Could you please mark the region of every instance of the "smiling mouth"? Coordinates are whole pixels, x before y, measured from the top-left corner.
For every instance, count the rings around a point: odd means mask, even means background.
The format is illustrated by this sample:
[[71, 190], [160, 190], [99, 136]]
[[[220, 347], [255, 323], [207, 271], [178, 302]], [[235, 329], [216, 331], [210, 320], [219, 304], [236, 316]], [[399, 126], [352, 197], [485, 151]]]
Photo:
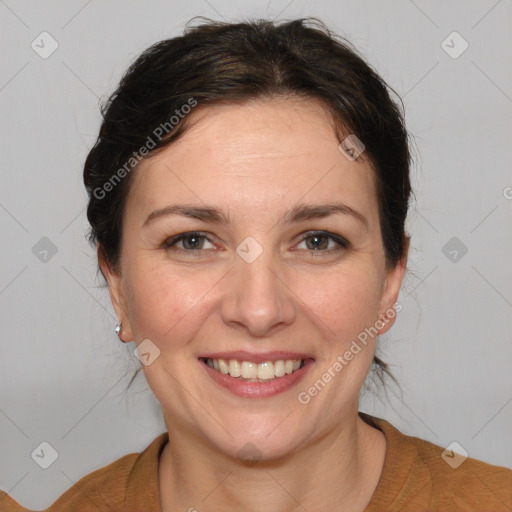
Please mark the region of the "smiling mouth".
[[240, 381], [266, 383], [276, 380], [300, 370], [306, 363], [310, 359], [294, 360], [290, 359], [286, 360], [267, 361], [259, 364], [254, 362], [246, 361], [219, 359], [201, 358], [202, 362], [214, 370], [224, 375], [228, 375]]

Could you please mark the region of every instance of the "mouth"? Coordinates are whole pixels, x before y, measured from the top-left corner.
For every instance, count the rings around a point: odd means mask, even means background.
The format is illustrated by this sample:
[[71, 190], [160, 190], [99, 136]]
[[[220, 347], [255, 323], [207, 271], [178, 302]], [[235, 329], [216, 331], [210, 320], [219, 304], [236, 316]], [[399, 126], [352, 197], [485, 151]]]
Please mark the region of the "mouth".
[[278, 379], [296, 372], [305, 366], [306, 359], [283, 359], [272, 361], [266, 361], [261, 363], [232, 359], [228, 360], [224, 359], [200, 358], [208, 366], [221, 374], [230, 376], [244, 382], [254, 382], [265, 383]]
[[241, 353], [239, 357], [202, 357], [198, 359], [204, 369], [213, 381], [237, 395], [243, 397], [261, 398], [268, 397], [287, 391], [300, 381], [314, 363], [314, 359], [310, 357], [300, 357], [300, 355], [294, 355], [289, 358], [284, 356], [271, 358], [269, 355], [265, 361], [265, 356], [245, 356]]

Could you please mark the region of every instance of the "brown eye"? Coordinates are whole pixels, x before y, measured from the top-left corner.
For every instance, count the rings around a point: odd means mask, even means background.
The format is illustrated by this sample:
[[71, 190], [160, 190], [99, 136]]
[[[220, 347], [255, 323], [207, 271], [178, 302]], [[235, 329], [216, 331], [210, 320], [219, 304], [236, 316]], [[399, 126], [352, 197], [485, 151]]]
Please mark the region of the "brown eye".
[[[302, 238], [301, 243], [306, 241], [306, 249], [312, 252], [318, 251], [321, 252], [331, 252], [337, 250], [349, 248], [349, 242], [343, 238], [329, 233], [321, 232], [314, 232], [312, 233], [308, 233]], [[334, 248], [329, 248], [330, 241], [335, 244]]]
[[205, 250], [204, 245], [205, 241], [211, 243], [206, 235], [202, 233], [196, 232], [189, 232], [180, 234], [165, 241], [165, 247], [169, 248], [177, 246], [180, 242], [183, 246], [176, 249], [191, 252]]

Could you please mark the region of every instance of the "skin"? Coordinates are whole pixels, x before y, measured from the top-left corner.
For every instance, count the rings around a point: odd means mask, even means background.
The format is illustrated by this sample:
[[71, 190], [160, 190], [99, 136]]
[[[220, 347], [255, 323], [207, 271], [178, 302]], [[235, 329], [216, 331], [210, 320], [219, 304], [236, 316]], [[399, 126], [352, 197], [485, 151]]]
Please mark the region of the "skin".
[[[396, 303], [406, 265], [407, 249], [400, 264], [391, 269], [385, 265], [373, 171], [365, 154], [351, 162], [338, 149], [339, 143], [327, 113], [319, 101], [288, 99], [257, 100], [241, 105], [198, 107], [187, 116], [192, 128], [160, 154], [140, 162], [125, 207], [120, 265], [116, 272], [100, 257], [116, 313], [122, 324], [124, 341], [150, 339], [161, 353], [143, 372], [162, 408], [171, 443], [166, 444], [159, 463], [160, 498], [164, 512], [194, 508], [201, 511], [232, 510], [279, 512], [303, 510], [363, 511], [378, 484], [386, 453], [385, 436], [358, 418], [358, 395], [369, 370], [378, 337], [370, 338], [368, 343], [306, 406], [297, 400], [298, 392], [307, 391], [366, 328], [372, 325]], [[214, 383], [197, 361], [201, 354], [224, 350], [272, 351], [289, 350], [313, 354], [314, 366], [295, 387], [272, 398], [240, 398]], [[151, 212], [180, 202], [222, 208], [231, 219], [231, 226], [175, 215], [161, 217], [143, 226]], [[341, 214], [289, 224], [283, 221], [285, 213], [298, 204], [324, 204], [341, 201], [366, 217], [368, 227], [351, 215]], [[263, 254], [249, 264], [235, 252], [238, 245], [250, 235], [263, 247]], [[188, 239], [168, 248], [164, 240], [188, 231], [205, 231], [211, 240], [198, 241], [203, 254], [193, 254], [195, 240]], [[351, 246], [345, 249], [329, 238], [320, 238], [321, 248], [314, 251], [314, 239], [302, 237], [310, 230], [321, 230], [346, 238]], [[249, 443], [253, 445], [259, 459], [254, 465], [240, 460], [239, 451]], [[390, 317], [378, 334], [386, 332], [395, 321]]]

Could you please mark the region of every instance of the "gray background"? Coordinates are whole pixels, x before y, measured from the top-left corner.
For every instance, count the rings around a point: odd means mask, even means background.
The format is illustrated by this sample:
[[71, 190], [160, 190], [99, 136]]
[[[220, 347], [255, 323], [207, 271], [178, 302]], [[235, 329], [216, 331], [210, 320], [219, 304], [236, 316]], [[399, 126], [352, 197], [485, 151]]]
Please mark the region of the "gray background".
[[[124, 391], [131, 373], [140, 364], [131, 353], [134, 344], [121, 345], [113, 332], [115, 320], [108, 295], [96, 275], [95, 254], [84, 239], [86, 195], [80, 178], [83, 162], [96, 137], [100, 121], [98, 101], [113, 91], [124, 69], [149, 44], [181, 33], [186, 22], [196, 14], [216, 18], [318, 16], [337, 32], [349, 38], [405, 100], [408, 127], [415, 138], [416, 163], [412, 175], [417, 198], [407, 226], [413, 235], [408, 274], [399, 300], [404, 306], [393, 329], [380, 340], [382, 351], [401, 384], [403, 396], [390, 386], [389, 403], [365, 395], [361, 409], [389, 420], [402, 431], [445, 446], [456, 440], [473, 457], [512, 468], [512, 380], [510, 368], [512, 350], [511, 179], [512, 46], [511, 1], [378, 1], [288, 0], [239, 2], [223, 0], [192, 0], [182, 3], [158, 1], [28, 1], [0, 0], [0, 43], [3, 50], [0, 77], [2, 184], [0, 191], [0, 223], [3, 235], [0, 292], [2, 336], [0, 364], [0, 487], [28, 508], [43, 509], [84, 475], [128, 453], [142, 450], [165, 428], [158, 405], [141, 374], [126, 397]], [[44, 440], [58, 451], [58, 459], [45, 471], [35, 463], [30, 454]], [[45, 30], [58, 42], [58, 49], [44, 60], [30, 45]], [[457, 59], [447, 54], [441, 43], [455, 30], [470, 44]], [[460, 39], [447, 39], [452, 53], [461, 49]], [[46, 236], [58, 251], [43, 253], [48, 244]], [[458, 237], [454, 246], [443, 247], [453, 237]]]

